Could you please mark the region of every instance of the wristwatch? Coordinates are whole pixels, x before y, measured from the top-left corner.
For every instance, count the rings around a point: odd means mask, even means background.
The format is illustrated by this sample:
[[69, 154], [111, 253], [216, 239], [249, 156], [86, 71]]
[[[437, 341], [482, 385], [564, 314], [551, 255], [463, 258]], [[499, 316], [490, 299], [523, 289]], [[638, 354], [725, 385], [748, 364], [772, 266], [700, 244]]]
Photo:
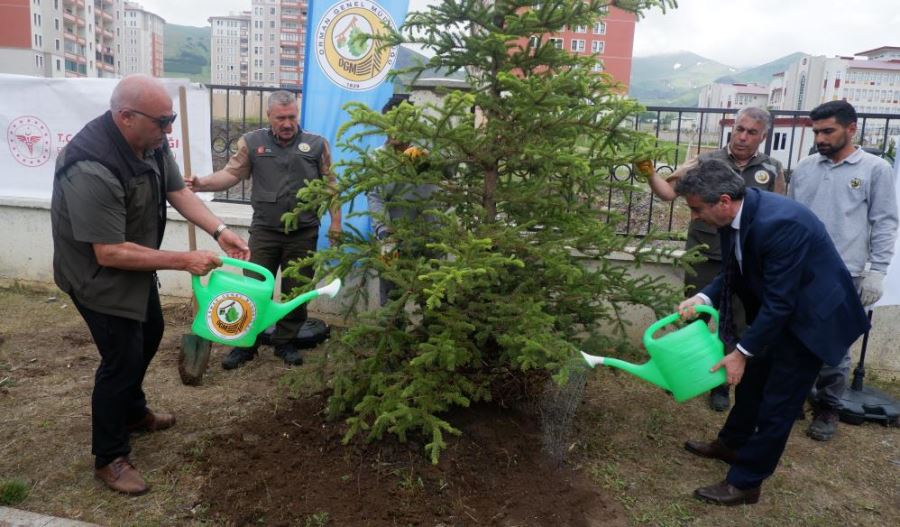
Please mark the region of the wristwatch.
[[212, 234], [213, 239], [217, 241], [218, 241], [219, 238], [222, 232], [228, 228], [226, 224], [222, 223], [215, 230]]

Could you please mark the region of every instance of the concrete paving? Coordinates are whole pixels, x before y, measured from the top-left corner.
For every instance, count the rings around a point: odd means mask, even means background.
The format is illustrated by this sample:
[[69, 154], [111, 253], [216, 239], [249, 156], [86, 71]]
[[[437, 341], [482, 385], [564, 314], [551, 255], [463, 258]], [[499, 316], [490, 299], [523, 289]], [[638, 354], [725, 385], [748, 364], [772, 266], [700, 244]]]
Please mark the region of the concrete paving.
[[49, 516], [12, 508], [0, 506], [0, 527], [101, 527], [96, 524], [87, 523], [83, 522]]

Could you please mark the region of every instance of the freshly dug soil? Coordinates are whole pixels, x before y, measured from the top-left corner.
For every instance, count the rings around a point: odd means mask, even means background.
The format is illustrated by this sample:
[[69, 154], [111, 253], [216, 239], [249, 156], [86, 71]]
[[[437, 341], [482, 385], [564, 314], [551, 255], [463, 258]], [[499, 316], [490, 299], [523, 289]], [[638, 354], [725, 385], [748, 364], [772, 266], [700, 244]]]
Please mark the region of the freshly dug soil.
[[498, 526], [627, 526], [626, 516], [620, 504], [599, 493], [599, 486], [578, 469], [552, 461], [542, 451], [541, 425], [537, 418], [520, 411], [485, 404], [454, 412], [448, 419], [464, 433], [460, 438], [451, 437], [438, 465], [431, 465], [420, 442], [400, 443], [393, 438], [371, 444], [355, 440], [345, 447], [340, 441], [347, 427], [341, 422], [327, 422], [324, 418], [325, 393], [293, 401], [290, 407], [255, 416], [236, 429], [214, 440], [205, 458], [206, 483], [201, 492], [201, 503], [215, 519], [234, 525], [425, 526], [493, 525]]

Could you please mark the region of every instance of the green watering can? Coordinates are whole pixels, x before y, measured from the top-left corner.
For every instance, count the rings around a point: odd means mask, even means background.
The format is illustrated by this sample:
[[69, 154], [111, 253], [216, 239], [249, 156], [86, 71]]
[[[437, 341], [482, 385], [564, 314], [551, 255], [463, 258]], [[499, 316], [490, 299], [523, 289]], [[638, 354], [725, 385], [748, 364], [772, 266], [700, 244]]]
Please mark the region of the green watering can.
[[341, 288], [341, 279], [336, 279], [324, 287], [305, 293], [285, 303], [278, 303], [272, 300], [275, 280], [271, 272], [260, 265], [228, 257], [221, 257], [223, 264], [252, 271], [262, 276], [263, 280], [220, 269], [212, 270], [205, 286], [201, 282], [199, 276], [192, 276], [193, 289], [200, 307], [193, 321], [192, 330], [196, 335], [214, 342], [239, 347], [250, 347], [256, 342], [257, 335], [302, 304], [323, 295], [334, 297]]
[[[724, 358], [724, 345], [718, 337], [718, 330], [711, 332], [704, 321], [699, 319], [676, 331], [669, 333], [658, 339], [652, 338], [656, 332], [679, 319], [679, 313], [674, 313], [656, 322], [644, 332], [643, 343], [650, 356], [650, 360], [639, 365], [613, 358], [594, 356], [581, 352], [585, 359], [591, 367], [601, 364], [626, 371], [640, 378], [671, 392], [677, 402], [683, 402], [723, 384], [726, 380], [726, 373], [724, 367], [711, 374], [709, 369]], [[710, 306], [696, 306], [696, 311], [712, 315], [718, 329], [718, 312]]]

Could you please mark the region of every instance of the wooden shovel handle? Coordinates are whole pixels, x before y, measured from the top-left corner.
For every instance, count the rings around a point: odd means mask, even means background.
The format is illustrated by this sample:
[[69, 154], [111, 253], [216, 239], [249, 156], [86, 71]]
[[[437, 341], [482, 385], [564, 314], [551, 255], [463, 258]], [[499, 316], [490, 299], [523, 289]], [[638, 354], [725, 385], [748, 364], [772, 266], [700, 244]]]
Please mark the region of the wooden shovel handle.
[[[179, 94], [179, 113], [181, 120], [182, 151], [184, 172], [184, 177], [191, 177], [192, 173], [190, 152], [189, 129], [187, 105], [187, 94], [185, 86], [179, 86], [178, 90]], [[197, 250], [196, 231], [194, 224], [189, 221], [187, 222], [188, 234], [189, 250], [193, 251]], [[192, 294], [191, 304], [193, 313], [196, 314], [198, 307], [196, 296]]]

